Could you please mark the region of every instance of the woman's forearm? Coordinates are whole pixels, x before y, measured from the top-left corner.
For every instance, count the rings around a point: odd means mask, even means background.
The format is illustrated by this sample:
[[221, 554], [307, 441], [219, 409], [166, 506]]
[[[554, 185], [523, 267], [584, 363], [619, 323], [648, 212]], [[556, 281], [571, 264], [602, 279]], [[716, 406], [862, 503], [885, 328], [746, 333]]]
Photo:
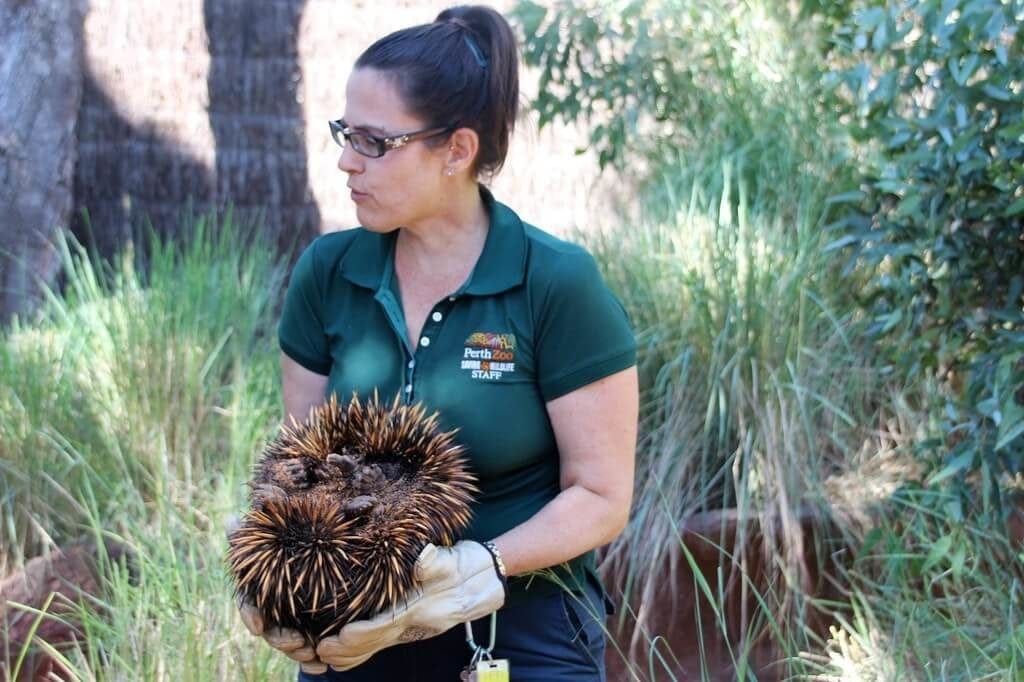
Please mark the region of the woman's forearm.
[[557, 565], [611, 541], [622, 531], [628, 518], [628, 503], [609, 499], [580, 485], [574, 485], [565, 489], [531, 518], [494, 539], [505, 565], [508, 576], [517, 575]]
[[529, 519], [494, 539], [509, 575], [516, 575], [557, 565], [612, 541], [627, 524], [632, 495], [638, 410], [638, 377], [634, 366], [587, 385], [546, 404], [558, 445], [561, 492]]

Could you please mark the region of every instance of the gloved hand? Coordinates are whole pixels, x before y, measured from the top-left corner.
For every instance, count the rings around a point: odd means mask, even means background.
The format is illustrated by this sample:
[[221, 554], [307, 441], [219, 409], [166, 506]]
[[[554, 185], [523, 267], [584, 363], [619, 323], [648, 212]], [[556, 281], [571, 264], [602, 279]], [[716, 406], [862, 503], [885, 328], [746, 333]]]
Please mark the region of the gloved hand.
[[316, 653], [319, 660], [337, 670], [348, 670], [361, 664], [379, 650], [395, 645], [436, 636], [459, 624], [485, 616], [499, 609], [505, 602], [506, 588], [496, 569], [495, 561], [490, 551], [476, 541], [462, 541], [449, 548], [428, 544], [418, 557], [415, 567], [415, 578], [419, 583], [406, 602], [367, 620], [352, 622], [342, 628], [336, 635], [324, 638], [317, 644]]
[[317, 659], [314, 649], [297, 630], [275, 627], [265, 631], [263, 618], [256, 607], [250, 603], [242, 603], [239, 607], [240, 616], [244, 624], [251, 634], [261, 637], [274, 648], [280, 651], [290, 658], [300, 663], [303, 671], [312, 674], [319, 674], [326, 671], [326, 665]]

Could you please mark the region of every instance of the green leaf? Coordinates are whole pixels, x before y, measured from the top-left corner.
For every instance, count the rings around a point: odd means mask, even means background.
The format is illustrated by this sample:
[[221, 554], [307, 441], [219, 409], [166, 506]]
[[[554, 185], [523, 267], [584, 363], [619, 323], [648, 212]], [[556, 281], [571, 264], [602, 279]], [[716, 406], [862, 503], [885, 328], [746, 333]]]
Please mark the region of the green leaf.
[[913, 193], [904, 198], [900, 203], [898, 208], [896, 214], [900, 216], [911, 217], [917, 215], [920, 209], [921, 199], [921, 195], [917, 193]]
[[1008, 102], [1012, 100], [1012, 95], [1009, 91], [987, 83], [981, 87], [984, 94], [993, 99], [1005, 102]]
[[978, 412], [987, 417], [996, 418], [999, 412], [999, 403], [996, 397], [992, 397], [979, 401], [976, 406]]
[[1009, 217], [1015, 216], [1024, 213], [1024, 196], [1021, 196], [1009, 205], [1004, 212], [1004, 216]]
[[895, 149], [902, 146], [913, 137], [911, 131], [900, 131], [891, 138], [888, 143], [888, 149]]
[[951, 570], [954, 577], [962, 578], [966, 561], [966, 548], [962, 543], [952, 552], [951, 563]]
[[972, 466], [976, 454], [974, 450], [969, 450], [954, 458], [948, 465], [928, 479], [928, 485], [933, 486], [937, 485], [957, 474], [966, 471]]
[[[978, 149], [979, 145], [979, 140], [976, 135], [964, 133], [958, 136], [950, 147], [950, 151], [957, 155], [971, 148]], [[957, 160], [963, 162], [962, 158]]]
[[866, 534], [859, 554], [861, 556], [868, 556], [874, 548], [883, 537], [884, 530], [880, 527], [874, 527]]
[[962, 523], [964, 519], [963, 505], [959, 497], [955, 497], [950, 499], [943, 505], [943, 509], [947, 516], [953, 521], [957, 523]]
[[907, 188], [907, 184], [904, 182], [896, 180], [880, 180], [875, 183], [875, 187], [882, 191], [897, 194], [903, 191]]
[[828, 252], [843, 248], [849, 245], [861, 242], [861, 238], [855, 235], [846, 235], [827, 244], [823, 249], [824, 252]]
[[[998, 425], [996, 451], [1004, 449], [1024, 433], [1024, 406], [1017, 403], [1015, 395], [1020, 385], [1014, 382], [1014, 372], [1013, 368], [1017, 361], [1004, 355], [1000, 363], [997, 382], [1005, 388], [999, 391], [1002, 395], [1001, 408], [1004, 417]], [[1019, 286], [1019, 282], [1014, 282], [1014, 285]]]
[[884, 23], [886, 18], [884, 9], [879, 7], [869, 7], [859, 12], [855, 18], [860, 27], [868, 31], [875, 29]]
[[977, 53], [971, 53], [962, 60], [956, 55], [951, 56], [948, 61], [948, 65], [950, 72], [957, 84], [963, 86], [973, 73], [977, 67], [979, 58]]
[[876, 51], [881, 51], [887, 48], [891, 42], [889, 36], [887, 22], [883, 20], [878, 26], [872, 37], [872, 49]]
[[878, 319], [882, 323], [881, 333], [886, 333], [890, 331], [900, 323], [903, 318], [903, 314], [901, 310], [896, 310], [891, 313], [879, 316]]
[[520, 0], [512, 14], [521, 21], [526, 37], [535, 36], [539, 30], [547, 14], [547, 8], [529, 0]]
[[960, 69], [959, 60], [956, 56], [951, 56], [947, 62], [950, 73], [956, 83], [962, 86], [965, 80]]
[[998, 429], [998, 439], [994, 449], [998, 451], [1004, 449], [1018, 437], [1024, 434], [1024, 418], [1023, 417], [1010, 425], [1009, 420], [1003, 420]]
[[922, 571], [928, 571], [948, 556], [952, 547], [953, 541], [953, 537], [950, 533], [939, 538], [932, 546], [925, 560]]
[[865, 196], [864, 191], [856, 190], [830, 196], [827, 200], [826, 203], [830, 205], [834, 204], [853, 203], [861, 201]]

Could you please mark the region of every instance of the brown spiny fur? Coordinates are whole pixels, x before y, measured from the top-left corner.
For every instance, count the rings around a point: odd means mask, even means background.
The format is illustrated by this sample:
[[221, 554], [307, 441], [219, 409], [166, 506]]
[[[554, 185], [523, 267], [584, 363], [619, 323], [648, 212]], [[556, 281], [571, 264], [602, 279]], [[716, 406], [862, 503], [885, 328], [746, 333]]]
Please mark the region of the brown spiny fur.
[[280, 434], [265, 449], [255, 469], [251, 486], [252, 508], [229, 538], [228, 560], [239, 596], [257, 605], [268, 627], [276, 625], [300, 629], [312, 642], [337, 631], [346, 623], [373, 615], [404, 600], [412, 586], [414, 562], [425, 544], [452, 545], [469, 521], [474, 482], [452, 432], [440, 433], [436, 414], [427, 416], [422, 405], [385, 404], [376, 397], [363, 403], [356, 396], [343, 408], [332, 394], [330, 401], [312, 410], [306, 421], [283, 427]]

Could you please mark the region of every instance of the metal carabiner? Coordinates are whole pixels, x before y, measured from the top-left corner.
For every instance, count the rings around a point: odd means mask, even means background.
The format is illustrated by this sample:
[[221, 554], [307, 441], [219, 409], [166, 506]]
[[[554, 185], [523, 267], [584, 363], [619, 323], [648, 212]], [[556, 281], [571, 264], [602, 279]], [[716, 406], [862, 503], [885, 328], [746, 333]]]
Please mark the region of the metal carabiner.
[[466, 641], [468, 645], [473, 652], [473, 658], [471, 664], [478, 662], [484, 655], [489, 659], [493, 658], [490, 653], [494, 649], [496, 642], [496, 612], [493, 612], [490, 617], [490, 639], [489, 646], [485, 648], [476, 643], [474, 637], [471, 624], [468, 620], [465, 624], [466, 634]]

